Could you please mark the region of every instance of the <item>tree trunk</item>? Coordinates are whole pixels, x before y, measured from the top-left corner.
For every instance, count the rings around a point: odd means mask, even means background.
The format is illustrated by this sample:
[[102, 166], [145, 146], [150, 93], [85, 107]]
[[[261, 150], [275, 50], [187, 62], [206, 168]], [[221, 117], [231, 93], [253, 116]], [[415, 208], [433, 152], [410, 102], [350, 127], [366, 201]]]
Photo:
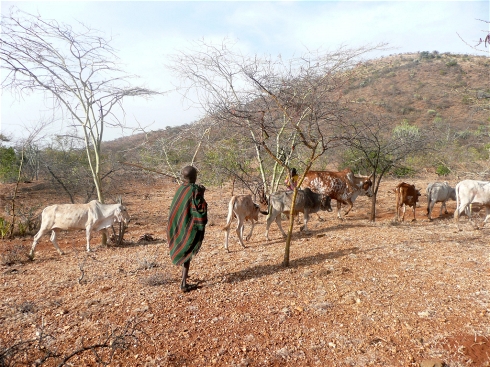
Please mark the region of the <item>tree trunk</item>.
[[290, 247], [291, 241], [293, 228], [294, 224], [294, 215], [295, 203], [298, 191], [298, 187], [295, 187], [293, 193], [291, 208], [289, 216], [289, 224], [286, 242], [285, 249], [283, 264], [284, 267], [289, 267]]

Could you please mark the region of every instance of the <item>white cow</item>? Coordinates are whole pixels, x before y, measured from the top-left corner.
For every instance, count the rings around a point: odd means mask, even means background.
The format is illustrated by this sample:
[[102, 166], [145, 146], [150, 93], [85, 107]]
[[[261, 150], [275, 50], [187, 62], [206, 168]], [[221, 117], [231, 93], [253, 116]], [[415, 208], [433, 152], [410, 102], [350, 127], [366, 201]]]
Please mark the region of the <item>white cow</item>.
[[258, 220], [258, 216], [259, 212], [267, 216], [267, 212], [260, 211], [260, 207], [253, 202], [251, 195], [235, 195], [230, 199], [228, 212], [227, 223], [223, 230], [226, 231], [225, 236], [225, 248], [228, 252], [228, 243], [230, 228], [233, 217], [237, 218], [238, 222], [236, 231], [239, 241], [243, 248], [247, 247], [243, 244], [243, 230], [245, 221], [251, 221], [251, 227], [250, 232], [246, 237], [247, 242], [251, 238], [255, 224]]
[[477, 203], [486, 208], [486, 216], [483, 225], [490, 219], [490, 182], [486, 181], [467, 180], [463, 180], [455, 186], [457, 206], [454, 215], [458, 230], [460, 230], [459, 223], [459, 217], [464, 210], [469, 217], [471, 222], [471, 204]]
[[442, 182], [429, 183], [426, 190], [427, 196], [427, 211], [428, 219], [431, 220], [431, 216], [434, 205], [438, 202], [442, 202], [440, 211], [440, 215], [442, 215], [443, 208], [446, 215], [448, 213], [446, 206], [446, 202], [449, 200], [456, 200], [456, 194], [455, 189], [450, 186], [446, 180], [445, 182], [441, 183]]
[[57, 233], [62, 230], [68, 230], [85, 229], [87, 242], [86, 249], [90, 252], [90, 240], [92, 231], [104, 230], [107, 234], [107, 228], [112, 226], [114, 222], [123, 222], [127, 225], [131, 219], [125, 207], [121, 203], [115, 204], [101, 204], [98, 200], [94, 200], [85, 204], [56, 204], [47, 207], [43, 210], [40, 231], [35, 235], [29, 257], [33, 258], [35, 248], [40, 238], [45, 234], [52, 230], [51, 241], [60, 255], [64, 252], [60, 249], [56, 240]]

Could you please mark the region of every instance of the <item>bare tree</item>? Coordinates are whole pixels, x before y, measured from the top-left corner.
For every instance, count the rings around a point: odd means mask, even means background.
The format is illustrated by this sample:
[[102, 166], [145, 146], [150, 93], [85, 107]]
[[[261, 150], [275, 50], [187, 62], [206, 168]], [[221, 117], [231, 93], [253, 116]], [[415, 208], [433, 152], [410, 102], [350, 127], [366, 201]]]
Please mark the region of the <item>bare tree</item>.
[[[298, 162], [303, 173], [299, 181], [299, 185], [315, 160], [328, 150], [341, 142], [339, 134], [343, 113], [342, 89], [356, 72], [355, 65], [363, 54], [383, 46], [368, 47], [352, 50], [341, 47], [336, 51], [328, 53], [307, 51], [304, 55], [286, 61], [279, 57], [275, 58], [243, 55], [233, 50], [226, 41], [217, 46], [203, 41], [195, 42], [192, 50], [183, 51], [173, 56], [172, 63], [169, 67], [179, 76], [183, 83], [181, 87], [186, 97], [196, 96], [195, 102], [224, 127], [235, 126], [248, 131], [250, 142], [255, 148], [259, 171], [266, 191], [277, 188], [277, 175], [280, 169], [290, 168], [293, 157], [298, 157]], [[290, 225], [287, 239], [283, 265], [289, 266], [289, 253], [294, 216], [290, 216]], [[273, 160], [273, 169], [265, 166], [266, 156]], [[292, 209], [293, 212], [297, 188], [293, 196]]]
[[[484, 34], [483, 39], [481, 36], [479, 39], [476, 44], [471, 45], [468, 41], [464, 40], [457, 32], [459, 38], [467, 45], [474, 50], [480, 52], [487, 52], [486, 48], [490, 45], [490, 33], [488, 29], [480, 31]], [[478, 21], [482, 22], [487, 25], [487, 29], [490, 22], [490, 21], [487, 20], [477, 19]]]
[[21, 143], [20, 152], [20, 162], [17, 174], [17, 178], [16, 183], [11, 201], [11, 205], [10, 210], [12, 216], [10, 226], [10, 238], [13, 238], [14, 234], [14, 230], [16, 217], [17, 213], [16, 206], [17, 195], [20, 183], [22, 179], [23, 175], [23, 171], [26, 153], [26, 150], [31, 146], [36, 144], [36, 140], [40, 139], [40, 132], [45, 128], [45, 123], [41, 122], [33, 129], [29, 132], [29, 136]]
[[158, 93], [145, 88], [131, 86], [129, 82], [130, 76], [119, 69], [115, 50], [110, 46], [110, 39], [105, 39], [100, 33], [80, 23], [77, 30], [70, 25], [59, 23], [55, 20], [47, 20], [38, 15], [29, 14], [12, 7], [8, 15], [2, 15], [2, 33], [0, 58], [2, 67], [6, 72], [1, 82], [3, 88], [8, 88], [20, 94], [25, 93], [44, 92], [45, 97], [53, 101], [53, 109], [61, 109], [74, 124], [82, 129], [86, 152], [99, 201], [104, 202], [103, 192], [101, 186], [101, 144], [106, 126], [115, 126], [124, 127], [124, 123], [117, 113], [124, 113], [122, 102], [124, 97], [148, 97]]
[[406, 120], [394, 125], [392, 116], [377, 114], [370, 112], [365, 112], [346, 120], [344, 126], [346, 146], [351, 149], [344, 151], [344, 160], [358, 169], [372, 174], [373, 188], [373, 194], [371, 202], [370, 220], [374, 222], [376, 215], [376, 201], [378, 191], [382, 178], [391, 170], [398, 167], [409, 158], [427, 150], [428, 135], [424, 134], [418, 127], [410, 125]]

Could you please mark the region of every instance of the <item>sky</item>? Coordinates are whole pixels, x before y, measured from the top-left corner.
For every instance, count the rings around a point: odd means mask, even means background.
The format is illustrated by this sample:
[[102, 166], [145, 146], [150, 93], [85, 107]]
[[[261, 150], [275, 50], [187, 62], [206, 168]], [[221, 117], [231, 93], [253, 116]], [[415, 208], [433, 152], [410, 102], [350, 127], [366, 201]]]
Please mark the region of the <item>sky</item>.
[[[408, 52], [431, 51], [484, 55], [489, 56], [488, 52], [476, 52], [462, 40], [474, 46], [489, 30], [489, 25], [481, 20], [490, 20], [490, 1], [482, 1], [255, 1], [2, 1], [0, 5], [2, 15], [7, 14], [11, 5], [30, 13], [39, 13], [42, 17], [73, 25], [79, 22], [105, 33], [116, 50], [125, 71], [140, 77], [133, 84], [164, 92], [173, 90], [178, 81], [165, 67], [169, 56], [190, 47], [191, 42], [202, 39], [209, 42], [221, 42], [226, 38], [234, 40], [242, 52], [251, 55], [280, 55], [284, 58], [302, 54], [308, 49], [334, 50], [341, 45], [353, 48], [386, 42], [392, 49], [371, 55], [372, 58]], [[105, 141], [141, 132], [137, 127], [150, 131], [194, 122], [203, 116], [203, 111], [184, 102], [178, 92], [170, 92], [149, 99], [137, 98], [124, 100], [126, 125], [135, 129], [108, 129], [104, 134]], [[47, 137], [62, 133], [67, 127], [56, 111], [52, 111], [42, 94], [18, 96], [1, 89], [0, 133], [17, 140], [25, 139], [40, 121], [50, 121], [54, 113], [54, 123], [42, 130]]]

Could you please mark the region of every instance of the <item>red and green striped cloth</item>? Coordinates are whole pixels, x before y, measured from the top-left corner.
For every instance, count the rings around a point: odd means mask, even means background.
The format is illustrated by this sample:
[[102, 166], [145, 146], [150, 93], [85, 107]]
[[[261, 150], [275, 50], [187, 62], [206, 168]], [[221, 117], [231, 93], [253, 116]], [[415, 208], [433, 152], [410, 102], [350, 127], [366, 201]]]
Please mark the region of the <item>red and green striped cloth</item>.
[[167, 236], [169, 245], [171, 261], [176, 265], [181, 265], [192, 258], [200, 249], [204, 236], [207, 219], [207, 204], [204, 198], [205, 187], [192, 183], [190, 184], [183, 184], [177, 189], [170, 208], [169, 218], [167, 228]]

